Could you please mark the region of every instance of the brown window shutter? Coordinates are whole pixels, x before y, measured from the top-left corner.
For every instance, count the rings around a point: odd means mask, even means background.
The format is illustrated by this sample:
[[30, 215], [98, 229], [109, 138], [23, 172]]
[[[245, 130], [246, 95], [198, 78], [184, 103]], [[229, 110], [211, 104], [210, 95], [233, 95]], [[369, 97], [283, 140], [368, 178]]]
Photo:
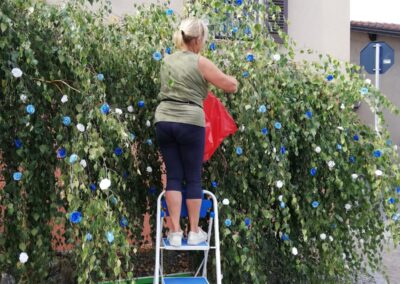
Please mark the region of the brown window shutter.
[[[281, 7], [281, 11], [277, 17], [275, 21], [275, 22], [278, 26], [279, 29], [286, 33], [288, 32], [287, 24], [288, 12], [288, 0], [270, 0], [272, 1], [274, 5]], [[271, 23], [267, 23], [269, 30], [271, 34], [278, 42], [282, 42], [282, 41], [278, 36], [278, 34], [277, 27], [274, 27]], [[269, 17], [267, 18], [271, 20]]]

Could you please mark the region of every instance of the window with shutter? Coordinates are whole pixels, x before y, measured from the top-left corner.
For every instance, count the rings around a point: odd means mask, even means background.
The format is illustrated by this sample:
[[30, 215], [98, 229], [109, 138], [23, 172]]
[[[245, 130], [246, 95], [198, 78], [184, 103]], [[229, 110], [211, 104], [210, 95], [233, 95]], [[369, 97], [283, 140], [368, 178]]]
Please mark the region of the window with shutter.
[[[286, 34], [288, 31], [287, 25], [288, 11], [288, 0], [271, 0], [275, 6], [281, 7], [280, 8], [280, 12], [276, 16], [275, 20], [272, 19], [270, 14], [267, 19], [267, 24], [269, 31], [276, 41], [280, 42], [283, 41], [279, 38], [278, 34], [278, 30], [283, 30]], [[269, 2], [270, 1], [266, 0], [267, 4], [267, 6]]]

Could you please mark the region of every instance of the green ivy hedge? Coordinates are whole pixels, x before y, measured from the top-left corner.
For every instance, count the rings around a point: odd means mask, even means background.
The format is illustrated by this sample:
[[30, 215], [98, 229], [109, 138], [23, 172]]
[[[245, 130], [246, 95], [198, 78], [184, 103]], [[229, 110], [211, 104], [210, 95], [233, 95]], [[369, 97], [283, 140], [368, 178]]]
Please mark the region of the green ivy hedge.
[[[68, 243], [73, 245], [71, 259], [79, 283], [135, 277], [132, 273], [138, 254], [138, 243], [130, 240], [141, 238], [143, 212], [154, 213], [156, 196], [162, 191], [161, 166], [152, 122], [159, 88], [159, 70], [163, 57], [174, 51], [171, 38], [181, 18], [167, 6], [137, 7], [138, 13], [108, 23], [110, 5], [104, 2], [96, 12], [88, 11], [83, 1], [72, 1], [61, 7], [50, 6], [37, 1], [3, 0], [0, 4], [0, 106], [0, 145], [5, 186], [0, 192], [0, 204], [6, 208], [2, 217], [4, 229], [0, 234], [0, 270], [12, 274], [21, 282], [43, 281], [49, 275], [49, 265], [58, 257], [52, 249], [51, 227], [54, 222], [64, 224]], [[204, 167], [204, 187], [213, 191], [221, 202], [221, 236], [224, 283], [237, 283], [351, 281], [370, 267], [379, 271], [385, 232], [389, 232], [395, 243], [399, 243], [399, 179], [398, 156], [386, 130], [382, 129], [380, 135], [361, 123], [351, 106], [363, 99], [383, 118], [380, 109], [386, 108], [399, 112], [360, 75], [360, 67], [321, 55], [318, 63], [294, 62], [293, 42], [279, 30], [283, 44], [276, 44], [263, 21], [277, 19], [280, 7], [255, 4], [244, 1], [227, 1], [211, 0], [188, 3], [184, 14], [199, 16], [209, 23], [210, 39], [204, 53], [226, 72], [234, 75], [240, 80], [240, 91], [232, 96], [214, 90], [230, 111], [240, 129], [233, 137], [228, 138]], [[61, 168], [61, 177], [55, 178], [54, 171]]]

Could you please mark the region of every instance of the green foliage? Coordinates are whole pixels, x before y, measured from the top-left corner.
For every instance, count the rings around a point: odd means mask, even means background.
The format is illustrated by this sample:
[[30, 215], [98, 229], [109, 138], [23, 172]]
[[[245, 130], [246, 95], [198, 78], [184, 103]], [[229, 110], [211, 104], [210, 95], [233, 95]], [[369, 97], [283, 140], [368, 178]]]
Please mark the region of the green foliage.
[[[140, 239], [142, 215], [150, 204], [153, 213], [156, 195], [162, 187], [160, 163], [153, 127], [149, 127], [157, 102], [160, 61], [153, 60], [153, 53], [159, 51], [166, 57], [166, 47], [173, 49], [171, 37], [179, 22], [178, 15], [167, 16], [163, 6], [139, 7], [136, 15], [126, 17], [118, 23], [107, 23], [109, 4], [93, 13], [82, 6], [85, 1], [73, 1], [60, 9], [32, 1], [6, 0], [0, 4], [0, 70], [1, 86], [0, 141], [6, 186], [0, 193], [0, 204], [6, 207], [0, 241], [0, 270], [13, 274], [22, 282], [46, 279], [50, 262], [57, 256], [51, 248], [51, 221], [65, 223], [68, 242], [74, 246], [72, 252], [77, 278], [80, 283], [132, 276], [137, 244], [130, 244], [129, 238]], [[224, 282], [229, 283], [250, 283], [349, 280], [369, 266], [380, 270], [380, 254], [384, 233], [388, 230], [395, 241], [399, 242], [399, 224], [392, 219], [397, 212], [399, 176], [398, 157], [384, 129], [380, 136], [361, 123], [352, 109], [352, 104], [364, 99], [375, 109], [387, 108], [398, 112], [384, 97], [360, 78], [359, 67], [322, 56], [319, 63], [304, 64], [293, 61], [294, 53], [287, 35], [279, 33], [284, 43], [280, 45], [273, 41], [262, 21], [268, 10], [262, 5], [228, 4], [220, 0], [211, 0], [187, 5], [186, 14], [195, 15], [208, 21], [211, 33], [209, 43], [214, 42], [217, 50], [204, 49], [204, 53], [222, 69], [240, 79], [240, 91], [232, 96], [214, 90], [232, 113], [240, 129], [233, 137], [228, 138], [205, 166], [204, 186], [213, 190], [219, 199], [230, 199], [229, 206], [220, 206]], [[75, 224], [69, 220], [73, 211], [80, 211], [83, 219]], [[18, 262], [18, 254], [28, 252], [29, 260], [24, 264]], [[100, 182], [105, 179], [112, 181], [109, 189], [100, 190]], [[272, 6], [268, 13], [273, 20], [279, 12], [279, 7]], [[19, 68], [24, 72], [20, 78], [13, 77], [12, 68]], [[30, 115], [25, 111], [28, 104], [35, 105], [36, 112]], [[105, 102], [111, 107], [107, 116], [100, 111]], [[13, 172], [23, 172], [21, 181], [13, 181]], [[65, 147], [66, 158], [57, 158], [57, 151]], [[129, 223], [127, 229], [118, 223], [125, 216]], [[70, 116], [71, 126], [63, 125], [64, 116]], [[56, 167], [63, 173], [58, 181], [54, 175]], [[106, 235], [111, 231], [115, 239], [110, 244]], [[76, 163], [69, 163], [72, 153], [78, 156]], [[226, 218], [233, 220], [230, 227], [223, 226]], [[255, 60], [250, 62], [245, 58], [251, 52]], [[78, 131], [77, 124], [85, 126], [84, 132]], [[17, 137], [24, 144], [17, 150]], [[245, 218], [250, 218], [251, 226], [244, 225]], [[213, 181], [219, 182], [217, 188], [210, 188]], [[115, 149], [122, 148], [122, 155], [116, 155]], [[27, 95], [26, 103], [21, 100], [21, 94]], [[62, 96], [67, 96], [68, 102], [61, 103]], [[60, 207], [66, 208], [67, 214], [59, 212]], [[92, 183], [98, 187], [93, 191], [89, 188]], [[311, 205], [315, 200], [320, 204], [315, 208]], [[93, 236], [91, 242], [87, 238], [87, 232]], [[310, 174], [313, 167], [316, 171], [315, 177]], [[157, 188], [156, 194], [152, 194], [151, 187]], [[380, 149], [381, 157], [373, 156]], [[238, 146], [244, 151], [237, 155]], [[222, 39], [214, 40], [216, 33]], [[84, 158], [86, 167], [80, 163]]]

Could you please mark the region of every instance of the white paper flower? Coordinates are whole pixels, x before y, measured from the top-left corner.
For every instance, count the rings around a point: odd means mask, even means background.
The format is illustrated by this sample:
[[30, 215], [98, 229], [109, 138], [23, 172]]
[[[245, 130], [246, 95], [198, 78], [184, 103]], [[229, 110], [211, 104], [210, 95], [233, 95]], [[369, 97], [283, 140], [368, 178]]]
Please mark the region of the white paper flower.
[[80, 161], [80, 165], [84, 168], [88, 167], [87, 166], [87, 164], [86, 160], [83, 159]]
[[32, 14], [34, 11], [34, 7], [29, 7], [28, 10], [28, 14], [27, 12], [28, 16]]
[[246, 111], [250, 109], [251, 109], [251, 105], [245, 105], [245, 109]]
[[370, 79], [366, 79], [365, 82], [368, 86], [369, 85], [371, 84], [371, 80]]
[[340, 107], [343, 111], [345, 109], [345, 105], [343, 104], [342, 103]]
[[346, 210], [350, 210], [352, 208], [351, 204], [347, 204], [349, 203], [345, 204], [345, 208]]
[[27, 253], [25, 252], [21, 252], [19, 256], [19, 260], [21, 263], [25, 263], [28, 261], [28, 257], [29, 258]]
[[321, 233], [320, 235], [320, 239], [323, 240], [325, 240], [327, 236], [325, 233]]
[[134, 110], [133, 106], [131, 104], [130, 107], [129, 105], [127, 109], [128, 111], [128, 112], [132, 113]]
[[362, 244], [364, 244], [364, 239], [360, 239], [359, 242]]
[[354, 173], [351, 175], [351, 176], [353, 180], [356, 180], [358, 177], [358, 175]]
[[398, 149], [398, 145], [394, 145], [393, 147], [396, 152]]
[[149, 165], [146, 169], [147, 172], [150, 173], [152, 172], [152, 169]]
[[335, 162], [331, 160], [331, 161], [328, 162], [328, 167], [331, 169], [333, 169], [334, 165], [335, 167]]
[[151, 123], [148, 119], [146, 122], [146, 126], [149, 127], [151, 126]]
[[272, 57], [274, 61], [279, 61], [281, 59], [281, 55], [279, 54], [274, 54]]
[[337, 129], [343, 131], [345, 129], [343, 127], [339, 126], [338, 125]]
[[278, 198], [278, 199], [281, 203], [283, 200], [283, 195], [280, 195]]
[[334, 240], [332, 236], [329, 236], [329, 240], [332, 242]]
[[27, 98], [27, 96], [23, 94], [20, 95], [20, 99], [24, 104], [26, 102]]
[[382, 176], [383, 174], [384, 173], [380, 170], [376, 170], [375, 173], [376, 176]]
[[78, 130], [78, 131], [83, 132], [85, 131], [85, 126], [82, 124], [80, 123], [76, 125], [76, 126]]
[[61, 99], [61, 102], [64, 103], [68, 102], [68, 96], [67, 95], [63, 95]]
[[283, 182], [280, 180], [279, 179], [276, 183], [276, 185], [278, 188], [282, 188], [283, 186]]
[[345, 261], [346, 257], [346, 254], [344, 253], [343, 252], [342, 257]]
[[111, 182], [108, 178], [104, 178], [106, 179], [101, 180], [100, 185], [99, 185], [101, 190], [106, 190], [111, 186]]
[[121, 109], [117, 108], [115, 110], [116, 114], [120, 114], [119, 115], [123, 113], [123, 111]]
[[21, 69], [17, 68], [13, 68], [11, 72], [12, 74], [15, 78], [19, 78], [21, 77], [23, 73]]
[[292, 252], [293, 255], [297, 255], [298, 253], [298, 251], [296, 247], [293, 247], [291, 252]]
[[222, 204], [225, 205], [229, 205], [229, 199], [225, 198], [224, 200], [223, 198]]
[[321, 151], [321, 149], [318, 145], [315, 149], [316, 154], [317, 153], [320, 153]]
[[243, 132], [245, 131], [245, 126], [243, 125], [240, 126], [240, 131]]
[[273, 149], [273, 153], [276, 153], [276, 148], [274, 147]]

